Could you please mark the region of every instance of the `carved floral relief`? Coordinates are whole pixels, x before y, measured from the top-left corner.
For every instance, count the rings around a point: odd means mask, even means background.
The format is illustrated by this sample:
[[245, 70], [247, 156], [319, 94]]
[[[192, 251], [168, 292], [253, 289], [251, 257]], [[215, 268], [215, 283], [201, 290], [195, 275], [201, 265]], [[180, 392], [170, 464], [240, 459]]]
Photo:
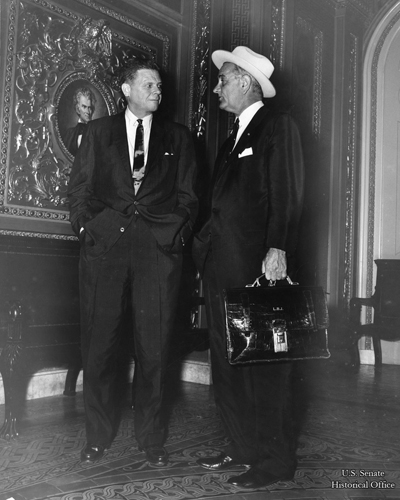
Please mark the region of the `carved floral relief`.
[[[7, 182], [7, 204], [45, 208], [56, 208], [60, 210], [67, 210], [66, 192], [72, 157], [58, 154], [56, 141], [59, 137], [60, 118], [57, 113], [58, 100], [62, 94], [59, 89], [63, 86], [63, 77], [76, 73], [94, 84], [109, 71], [111, 64], [111, 54], [112, 40], [111, 31], [104, 20], [79, 19], [69, 28], [68, 23], [28, 4], [21, 4], [19, 19], [18, 39], [16, 56], [14, 105], [12, 121], [13, 143], [10, 148], [10, 159]], [[116, 110], [111, 93], [106, 91], [106, 85], [97, 88], [103, 92], [107, 105], [107, 110], [110, 114]], [[61, 150], [65, 153], [61, 140]]]
[[[56, 221], [68, 221], [67, 189], [73, 156], [65, 144], [67, 129], [75, 125], [77, 118], [72, 97], [75, 91], [80, 88], [89, 89], [95, 103], [92, 119], [115, 113], [124, 106], [119, 90], [117, 76], [119, 68], [127, 59], [138, 54], [153, 58], [162, 66], [166, 63], [170, 44], [168, 38], [155, 32], [153, 37], [161, 39], [162, 50], [157, 50], [143, 42], [112, 30], [108, 20], [84, 17], [44, 0], [40, 2], [33, 1], [17, 2], [9, 0], [7, 48], [3, 102], [0, 184], [0, 215]], [[146, 36], [154, 34], [147, 27], [136, 25], [137, 29], [146, 30]], [[112, 18], [112, 11], [106, 12]], [[132, 24], [127, 18], [127, 24]]]

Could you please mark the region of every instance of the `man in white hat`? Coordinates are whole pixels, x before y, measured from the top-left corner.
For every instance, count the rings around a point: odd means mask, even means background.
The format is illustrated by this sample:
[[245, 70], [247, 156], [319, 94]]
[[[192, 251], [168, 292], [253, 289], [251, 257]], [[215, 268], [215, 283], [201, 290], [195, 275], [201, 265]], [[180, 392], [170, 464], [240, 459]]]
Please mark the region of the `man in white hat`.
[[193, 256], [203, 279], [210, 343], [215, 399], [229, 443], [226, 449], [217, 456], [201, 458], [197, 462], [210, 471], [219, 471], [240, 465], [248, 465], [244, 473], [230, 477], [228, 482], [242, 488], [259, 488], [279, 481], [292, 479], [296, 468], [295, 440], [291, 410], [291, 362], [278, 362], [238, 367], [231, 366], [226, 359], [226, 346], [223, 289], [244, 286], [263, 273], [267, 280], [279, 280], [287, 277], [287, 261], [295, 249], [303, 196], [303, 158], [298, 129], [288, 114], [272, 112], [262, 101], [275, 95], [275, 89], [270, 80], [274, 68], [269, 60], [246, 47], [237, 47], [231, 52], [216, 50], [211, 57], [219, 70], [218, 83], [214, 89], [222, 110], [234, 113], [236, 129], [222, 146], [216, 160], [213, 175], [208, 218], [194, 239]]

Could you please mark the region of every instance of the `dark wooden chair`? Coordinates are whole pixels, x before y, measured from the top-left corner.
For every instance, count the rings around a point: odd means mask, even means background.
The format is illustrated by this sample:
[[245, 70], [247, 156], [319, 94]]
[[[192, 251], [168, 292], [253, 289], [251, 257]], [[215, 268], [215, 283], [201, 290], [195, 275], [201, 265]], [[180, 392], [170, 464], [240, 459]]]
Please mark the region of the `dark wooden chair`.
[[3, 425], [0, 430], [0, 438], [10, 440], [19, 436], [19, 424], [28, 383], [31, 376], [39, 370], [46, 368], [59, 367], [68, 367], [64, 390], [64, 396], [72, 396], [76, 394], [76, 382], [82, 366], [80, 347], [80, 333], [78, 328], [71, 329], [67, 334], [63, 331], [45, 331], [33, 332], [28, 329], [24, 323], [23, 309], [20, 302], [14, 302], [9, 305], [9, 318], [7, 326], [7, 337], [0, 350], [0, 372], [3, 382], [5, 401], [5, 416]]
[[[377, 259], [375, 261], [377, 268], [377, 275], [374, 295], [369, 298], [363, 298], [355, 297], [350, 300], [350, 316], [351, 346], [353, 361], [355, 366], [359, 366], [360, 362], [358, 343], [359, 339], [363, 336], [368, 336], [372, 337], [375, 356], [375, 366], [379, 368], [382, 364], [382, 359], [381, 340], [392, 341], [400, 340], [400, 260], [392, 259]], [[362, 306], [372, 307], [374, 311], [373, 322], [366, 324], [361, 324], [360, 316]]]

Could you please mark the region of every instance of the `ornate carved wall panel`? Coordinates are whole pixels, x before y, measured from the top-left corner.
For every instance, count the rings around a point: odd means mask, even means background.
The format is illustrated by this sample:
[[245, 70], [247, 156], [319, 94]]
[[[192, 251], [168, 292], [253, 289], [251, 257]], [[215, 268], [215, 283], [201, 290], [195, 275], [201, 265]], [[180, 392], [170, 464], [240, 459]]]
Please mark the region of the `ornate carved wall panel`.
[[207, 105], [208, 75], [210, 32], [210, 0], [195, 0], [195, 4], [192, 34], [192, 45], [191, 72], [190, 70], [191, 83], [190, 88], [191, 92], [188, 116], [188, 122], [198, 141], [204, 142], [207, 122]]
[[[298, 86], [297, 106], [303, 106], [303, 116], [308, 115], [309, 124], [312, 128], [314, 137], [318, 140], [321, 130], [321, 106], [322, 84], [322, 66], [323, 44], [323, 35], [322, 31], [311, 24], [308, 20], [298, 17], [296, 21], [296, 30], [297, 34], [295, 54], [295, 68], [297, 75], [296, 82]], [[310, 103], [313, 103], [310, 109]]]
[[330, 140], [332, 117], [332, 99], [331, 94], [333, 73], [332, 48], [333, 33], [331, 12], [322, 6], [315, 8], [315, 4], [310, 2], [294, 2], [293, 33], [285, 35], [292, 43], [290, 56], [292, 61], [292, 112], [298, 124], [301, 133], [306, 177], [302, 224], [298, 247], [299, 277], [300, 282], [319, 284], [326, 287], [326, 262], [328, 239], [330, 163]]
[[344, 246], [344, 257], [343, 302], [347, 308], [353, 293], [354, 226], [355, 208], [356, 157], [357, 139], [358, 102], [357, 100], [359, 87], [358, 76], [359, 54], [359, 41], [357, 36], [350, 34], [350, 43], [349, 52], [347, 60], [349, 80], [347, 87], [347, 131], [345, 191], [345, 223]]
[[272, 18], [271, 16], [272, 29], [270, 49], [269, 57], [275, 68], [283, 69], [284, 65], [285, 33], [286, 35], [286, 8], [287, 10], [286, 0], [273, 0], [272, 5]]
[[[4, 72], [0, 76], [2, 95], [0, 178], [0, 231], [8, 233], [19, 232], [36, 232], [69, 236], [72, 234], [68, 220], [67, 185], [73, 158], [66, 145], [67, 130], [76, 125], [77, 119], [72, 102], [74, 91], [82, 87], [89, 87], [96, 100], [93, 118], [116, 113], [124, 107], [118, 85], [118, 68], [131, 56], [144, 56], [153, 58], [170, 81], [169, 89], [176, 89], [177, 70], [179, 66], [174, 58], [178, 52], [179, 24], [174, 17], [169, 24], [154, 15], [145, 14], [132, 6], [127, 10], [120, 0], [120, 9], [116, 10], [91, 0], [73, 0], [64, 4], [43, 0], [6, 0], [7, 7], [3, 7], [3, 25], [7, 24], [3, 39]], [[179, 12], [183, 9], [180, 0], [170, 0], [165, 6]], [[179, 99], [172, 96], [171, 100], [179, 104]], [[126, 16], [121, 11], [130, 12]]]
[[232, 20], [231, 43], [231, 50], [233, 50], [236, 46], [241, 45], [249, 46], [250, 28], [250, 0], [232, 0]]

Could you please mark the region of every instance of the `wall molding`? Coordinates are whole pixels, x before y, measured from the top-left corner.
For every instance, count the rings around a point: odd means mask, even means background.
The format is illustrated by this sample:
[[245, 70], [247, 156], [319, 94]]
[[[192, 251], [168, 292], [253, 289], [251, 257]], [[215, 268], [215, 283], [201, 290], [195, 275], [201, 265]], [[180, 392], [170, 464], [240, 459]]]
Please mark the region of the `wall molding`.
[[347, 310], [351, 298], [353, 294], [354, 250], [354, 236], [355, 195], [356, 161], [357, 127], [358, 117], [357, 94], [358, 84], [359, 44], [358, 37], [350, 32], [350, 43], [348, 65], [349, 83], [347, 91], [347, 126], [346, 165], [345, 210], [345, 228], [344, 251], [344, 273], [342, 297]]

